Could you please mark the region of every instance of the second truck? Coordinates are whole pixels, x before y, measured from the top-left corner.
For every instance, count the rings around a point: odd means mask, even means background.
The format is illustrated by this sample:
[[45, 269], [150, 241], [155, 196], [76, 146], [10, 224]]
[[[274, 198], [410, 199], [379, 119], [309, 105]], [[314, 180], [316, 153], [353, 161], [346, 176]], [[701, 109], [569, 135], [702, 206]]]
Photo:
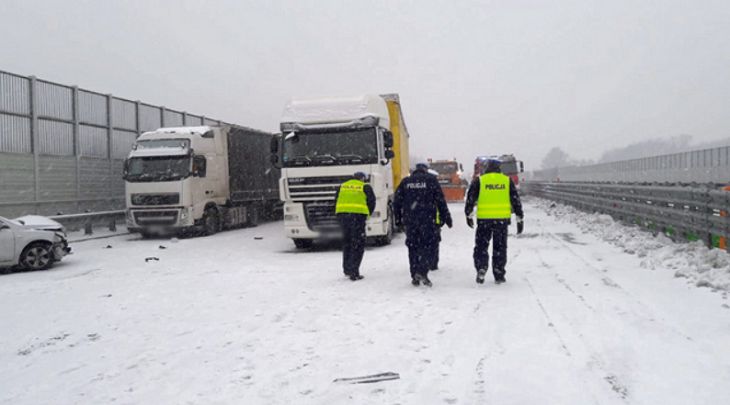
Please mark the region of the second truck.
[[315, 240], [341, 237], [335, 211], [335, 194], [341, 184], [358, 171], [366, 173], [376, 197], [376, 209], [367, 220], [366, 235], [378, 245], [389, 244], [395, 231], [392, 204], [394, 192], [403, 177], [408, 175], [409, 151], [409, 135], [404, 121], [398, 94], [384, 94], [342, 98], [292, 99], [286, 106], [280, 125], [282, 135], [278, 142], [272, 143], [272, 160], [281, 165], [280, 197], [284, 204], [284, 227], [286, 235], [293, 240], [297, 248], [308, 248]]
[[213, 234], [225, 228], [243, 225], [255, 225], [261, 219], [272, 216], [277, 208], [281, 208], [278, 199], [278, 185], [279, 171], [268, 162], [267, 153], [273, 134], [242, 127], [224, 125], [192, 127], [164, 128], [142, 134], [137, 140], [124, 165], [124, 175], [126, 192], [127, 226], [130, 232], [138, 232], [145, 236], [157, 234]]

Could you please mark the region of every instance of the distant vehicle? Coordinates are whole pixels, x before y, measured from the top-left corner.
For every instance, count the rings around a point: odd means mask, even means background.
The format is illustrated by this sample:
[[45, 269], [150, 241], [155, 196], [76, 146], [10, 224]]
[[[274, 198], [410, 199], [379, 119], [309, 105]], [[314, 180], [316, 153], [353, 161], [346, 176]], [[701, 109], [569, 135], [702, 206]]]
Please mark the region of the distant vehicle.
[[463, 178], [463, 166], [458, 163], [456, 159], [452, 160], [443, 160], [431, 161], [429, 158], [429, 167], [433, 170], [438, 173], [437, 177], [445, 196], [447, 202], [463, 202], [465, 198], [465, 194], [468, 186], [467, 180]]
[[473, 179], [479, 177], [486, 168], [488, 159], [495, 159], [501, 161], [500, 168], [502, 173], [510, 177], [519, 191], [520, 188], [519, 173], [524, 172], [524, 166], [522, 161], [517, 161], [513, 154], [506, 154], [499, 156], [494, 155], [492, 156], [478, 156], [475, 161]]
[[358, 171], [366, 173], [376, 197], [376, 209], [367, 221], [366, 234], [380, 245], [390, 244], [395, 230], [392, 207], [394, 192], [403, 177], [408, 175], [408, 153], [409, 137], [397, 94], [367, 95], [343, 98], [293, 99], [287, 103], [280, 125], [283, 135], [279, 143], [272, 144], [272, 159], [282, 165], [280, 188], [281, 198], [284, 203], [284, 225], [286, 236], [292, 238], [297, 248], [310, 247], [315, 239], [339, 238], [339, 226], [336, 218], [334, 197], [341, 184]]
[[202, 233], [212, 235], [223, 229], [246, 224], [255, 226], [262, 218], [271, 217], [280, 205], [278, 194], [279, 171], [270, 164], [267, 155], [273, 134], [246, 128], [227, 126], [164, 128], [142, 134], [137, 140], [124, 164], [124, 174], [126, 193], [126, 220], [129, 231], [142, 233], [143, 237], [155, 234], [182, 233]]
[[28, 270], [43, 270], [49, 268], [55, 263], [71, 252], [65, 233], [61, 230], [48, 230], [38, 229], [31, 225], [25, 225], [19, 222], [2, 217], [0, 217], [0, 267], [12, 267], [16, 266]]

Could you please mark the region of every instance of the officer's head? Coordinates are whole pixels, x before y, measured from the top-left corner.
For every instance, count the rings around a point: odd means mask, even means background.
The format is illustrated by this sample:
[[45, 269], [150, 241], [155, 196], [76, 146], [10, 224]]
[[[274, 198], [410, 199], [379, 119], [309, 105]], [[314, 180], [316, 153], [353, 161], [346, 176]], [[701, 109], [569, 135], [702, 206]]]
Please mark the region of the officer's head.
[[415, 167], [416, 171], [427, 172], [429, 168], [428, 164], [423, 162], [419, 162], [421, 163], [417, 163]]
[[358, 180], [364, 181], [368, 178], [367, 177], [366, 173], [359, 171], [354, 173], [353, 177]]
[[488, 159], [487, 161], [486, 172], [496, 172], [500, 171], [501, 161], [497, 159]]

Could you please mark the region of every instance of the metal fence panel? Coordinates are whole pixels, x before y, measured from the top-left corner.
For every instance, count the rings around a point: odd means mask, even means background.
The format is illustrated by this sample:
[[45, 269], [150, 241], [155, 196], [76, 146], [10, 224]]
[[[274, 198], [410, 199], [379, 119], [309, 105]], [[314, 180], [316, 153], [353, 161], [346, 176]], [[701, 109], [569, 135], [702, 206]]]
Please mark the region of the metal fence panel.
[[137, 133], [135, 132], [120, 130], [114, 130], [112, 136], [112, 159], [125, 159], [128, 155], [132, 148], [133, 143], [134, 144], [137, 137]]
[[132, 130], [136, 131], [136, 104], [130, 101], [116, 98], [112, 98], [112, 122], [114, 127], [122, 129]]
[[164, 127], [179, 127], [183, 126], [183, 114], [180, 112], [169, 110], [164, 110]]
[[30, 115], [30, 81], [29, 79], [1, 72], [0, 73], [0, 110], [17, 114]]
[[40, 199], [45, 201], [72, 200], [76, 199], [76, 159], [72, 157], [42, 156], [39, 162], [39, 185], [41, 190]]
[[73, 119], [73, 105], [72, 88], [59, 85], [39, 80], [36, 84], [37, 88], [37, 98], [38, 116], [47, 117], [69, 121]]
[[31, 134], [31, 122], [30, 118], [0, 114], [0, 152], [21, 153], [32, 153], [31, 147], [32, 143]]
[[81, 156], [103, 158], [108, 158], [108, 131], [106, 128], [92, 127], [94, 126], [79, 125], [79, 139]]
[[99, 94], [81, 90], [78, 93], [79, 103], [78, 107], [79, 111], [79, 118], [80, 122], [102, 126], [107, 125], [107, 97]]
[[202, 125], [202, 117], [193, 115], [192, 114], [188, 114], [187, 113], [186, 118], [185, 126], [198, 126]]
[[73, 125], [68, 123], [38, 119], [38, 149], [39, 153], [48, 155], [69, 156], [74, 156]]
[[139, 109], [139, 119], [140, 131], [143, 132], [151, 131], [157, 129], [161, 127], [161, 109], [158, 107], [151, 106], [144, 104], [140, 104]]
[[0, 186], [0, 203], [12, 202], [33, 201], [35, 196], [34, 183], [34, 161], [32, 155], [10, 154], [6, 154], [0, 153]]
[[221, 121], [210, 119], [206, 117], [204, 120], [204, 124], [203, 125], [209, 126], [213, 126], [220, 125], [221, 123]]
[[85, 198], [100, 198], [109, 197], [110, 187], [110, 165], [108, 160], [104, 159], [95, 159], [83, 158], [79, 160], [79, 173], [80, 189], [81, 193], [80, 197]]

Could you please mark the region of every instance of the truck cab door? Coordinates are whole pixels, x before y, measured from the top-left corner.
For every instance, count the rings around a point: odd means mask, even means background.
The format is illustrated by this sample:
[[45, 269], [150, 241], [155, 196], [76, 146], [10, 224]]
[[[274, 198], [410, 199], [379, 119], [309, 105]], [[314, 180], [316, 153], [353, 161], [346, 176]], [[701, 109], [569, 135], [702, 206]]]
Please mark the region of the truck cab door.
[[0, 221], [0, 262], [11, 262], [15, 260], [15, 236], [13, 231], [11, 227], [4, 222]]

